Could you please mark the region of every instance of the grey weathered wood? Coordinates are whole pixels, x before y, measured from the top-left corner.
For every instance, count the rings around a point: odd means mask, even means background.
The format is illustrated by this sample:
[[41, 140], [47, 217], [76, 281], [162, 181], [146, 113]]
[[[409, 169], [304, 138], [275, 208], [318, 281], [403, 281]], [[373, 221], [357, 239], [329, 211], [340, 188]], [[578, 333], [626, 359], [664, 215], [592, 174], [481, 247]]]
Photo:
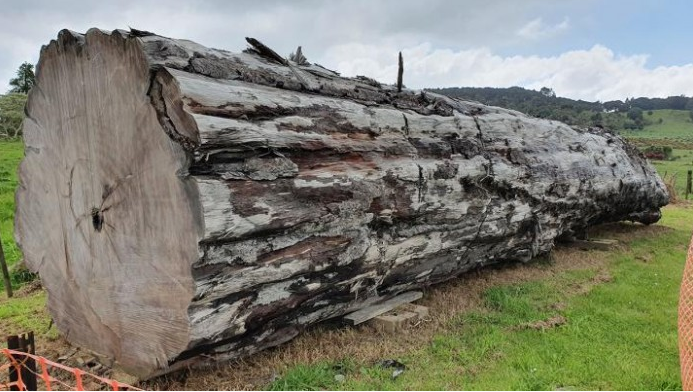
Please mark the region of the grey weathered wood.
[[423, 293], [419, 291], [411, 291], [399, 295], [379, 303], [361, 309], [347, 315], [343, 318], [346, 323], [353, 326], [360, 324], [373, 318], [389, 311], [401, 305], [415, 301], [423, 297]]
[[607, 251], [612, 249], [618, 245], [618, 241], [609, 239], [591, 239], [589, 240], [574, 240], [565, 244], [566, 246], [580, 249], [585, 250], [590, 250], [594, 249]]
[[394, 314], [383, 314], [370, 319], [369, 325], [372, 325], [375, 329], [383, 332], [392, 333], [400, 331], [408, 325], [412, 325], [420, 318], [417, 313], [409, 311], [401, 311]]
[[380, 84], [366, 77], [346, 78], [315, 64], [300, 65], [271, 54], [254, 40], [255, 51], [233, 53], [145, 32], [105, 32], [94, 29], [83, 35], [65, 30], [41, 51], [36, 86], [29, 97], [24, 127], [26, 156], [20, 167], [15, 230], [28, 267], [40, 273], [56, 326], [73, 342], [114, 359], [124, 368], [146, 377], [202, 362], [235, 358], [286, 342], [308, 325], [354, 312], [379, 300], [446, 280], [479, 266], [510, 260], [526, 261], [553, 248], [556, 237], [570, 237], [597, 223], [624, 220], [653, 223], [660, 217], [659, 208], [669, 200], [663, 182], [642, 155], [619, 136], [600, 129], [578, 129], [499, 108]]

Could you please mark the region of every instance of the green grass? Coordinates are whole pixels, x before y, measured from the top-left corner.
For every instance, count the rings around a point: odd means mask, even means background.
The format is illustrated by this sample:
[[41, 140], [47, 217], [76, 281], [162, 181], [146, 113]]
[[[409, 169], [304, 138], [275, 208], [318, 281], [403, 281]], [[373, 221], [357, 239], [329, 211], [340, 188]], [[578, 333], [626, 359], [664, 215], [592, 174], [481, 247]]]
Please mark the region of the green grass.
[[[661, 139], [668, 139], [674, 141], [682, 141], [693, 142], [693, 124], [688, 111], [682, 110], [654, 110], [650, 116], [646, 110], [643, 114], [644, 118], [652, 124], [645, 126], [643, 130], [627, 131], [622, 131], [621, 134], [627, 137], [632, 138]], [[658, 123], [661, 118], [662, 122]]]
[[14, 203], [14, 193], [17, 186], [17, 170], [19, 163], [23, 156], [23, 143], [20, 141], [0, 141], [0, 237], [7, 260], [10, 266], [14, 264], [22, 258], [21, 253], [15, 243], [13, 235]]
[[693, 150], [686, 150], [674, 149], [673, 152], [674, 160], [668, 161], [664, 161], [652, 160], [651, 162], [662, 177], [666, 174], [667, 178], [674, 176], [676, 177], [676, 189], [680, 198], [683, 198], [685, 190], [687, 171], [689, 170], [693, 170]]
[[54, 340], [60, 337], [56, 327], [49, 328], [51, 319], [45, 308], [46, 295], [43, 289], [25, 296], [19, 296], [8, 299], [0, 297], [0, 330], [9, 334], [22, 333], [30, 331], [34, 331], [37, 338], [41, 339]]
[[[651, 161], [662, 177], [666, 172], [667, 177], [676, 176], [676, 190], [680, 197], [684, 197], [687, 170], [693, 170], [693, 124], [688, 111], [678, 110], [654, 110], [650, 116], [646, 110], [643, 115], [651, 123], [642, 130], [634, 131], [624, 131], [620, 133], [642, 148], [653, 146], [661, 147], [666, 146], [674, 148], [672, 161]], [[658, 123], [661, 118], [662, 123]]]
[[[336, 382], [333, 375], [346, 373], [336, 369], [333, 363], [320, 363], [313, 366], [301, 365], [287, 370], [280, 379], [269, 385], [268, 389], [301, 389], [388, 390], [392, 389], [439, 390], [443, 389], [492, 390], [554, 390], [558, 388], [585, 389], [654, 390], [680, 389], [677, 337], [677, 305], [681, 275], [693, 220], [693, 209], [690, 205], [666, 207], [661, 225], [669, 227], [670, 231], [632, 241], [628, 251], [610, 251], [606, 272], [590, 269], [565, 272], [550, 279], [490, 288], [484, 294], [485, 305], [482, 309], [459, 315], [444, 332], [435, 337], [427, 348], [414, 351], [398, 359], [407, 365], [407, 371], [394, 381], [390, 376], [390, 372], [368, 363], [353, 363], [344, 383]], [[563, 325], [542, 330], [523, 327], [559, 315], [568, 321]], [[611, 278], [606, 281], [595, 281], [595, 276], [606, 273]], [[645, 263], [637, 258], [648, 254], [652, 261]], [[593, 285], [587, 293], [578, 290], [586, 285]]]

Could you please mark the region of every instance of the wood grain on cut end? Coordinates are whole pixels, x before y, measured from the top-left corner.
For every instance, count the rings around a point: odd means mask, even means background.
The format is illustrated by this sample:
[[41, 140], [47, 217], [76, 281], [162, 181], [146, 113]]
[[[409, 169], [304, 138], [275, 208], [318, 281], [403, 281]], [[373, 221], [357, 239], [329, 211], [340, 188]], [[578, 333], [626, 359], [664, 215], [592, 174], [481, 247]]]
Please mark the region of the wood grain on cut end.
[[189, 331], [187, 308], [193, 293], [190, 265], [198, 258], [197, 242], [202, 230], [196, 186], [178, 173], [187, 170], [187, 157], [180, 145], [172, 141], [162, 129], [148, 94], [150, 86], [149, 64], [138, 41], [113, 33], [91, 30], [84, 36], [64, 31], [42, 51], [36, 87], [30, 95], [25, 131], [26, 155], [19, 171], [20, 187], [17, 193], [16, 233], [29, 267], [39, 272], [48, 293], [48, 304], [57, 326], [71, 341], [112, 357], [133, 371], [164, 366], [187, 345]]

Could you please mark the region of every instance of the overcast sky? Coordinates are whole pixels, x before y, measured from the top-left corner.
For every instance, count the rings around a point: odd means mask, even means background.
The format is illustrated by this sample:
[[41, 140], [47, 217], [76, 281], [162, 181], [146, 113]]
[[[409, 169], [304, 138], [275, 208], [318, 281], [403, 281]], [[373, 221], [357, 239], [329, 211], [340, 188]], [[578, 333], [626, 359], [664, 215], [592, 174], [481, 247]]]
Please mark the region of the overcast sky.
[[41, 45], [48, 43], [63, 28], [83, 32], [92, 27], [111, 29], [132, 27], [171, 37], [191, 39], [207, 46], [237, 51], [245, 48], [244, 36], [255, 37], [286, 56], [301, 44], [308, 60], [348, 75], [366, 75], [391, 84], [396, 80], [398, 50], [402, 50], [405, 61], [404, 84], [411, 88], [469, 86], [553, 88], [558, 95], [579, 99], [603, 101], [641, 96], [693, 95], [693, 1], [637, 0], [624, 1], [574, 0], [465, 0], [429, 0], [261, 1], [183, 0], [154, 1], [0, 0], [0, 94], [8, 89], [8, 82], [23, 61], [37, 62]]

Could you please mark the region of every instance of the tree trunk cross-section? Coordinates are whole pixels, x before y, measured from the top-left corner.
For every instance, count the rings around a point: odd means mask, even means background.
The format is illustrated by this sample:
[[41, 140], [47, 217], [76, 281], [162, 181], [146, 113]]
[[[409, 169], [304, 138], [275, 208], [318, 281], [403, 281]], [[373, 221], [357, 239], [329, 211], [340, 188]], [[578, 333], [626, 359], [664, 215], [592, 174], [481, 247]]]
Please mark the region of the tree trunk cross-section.
[[16, 216], [16, 237], [24, 252], [27, 265], [39, 273], [48, 293], [48, 306], [60, 331], [71, 341], [109, 357], [139, 376], [149, 376], [194, 363], [235, 358], [291, 340], [306, 326], [351, 312], [412, 289], [449, 279], [476, 267], [504, 261], [525, 261], [552, 249], [556, 237], [578, 235], [591, 225], [623, 219], [653, 224], [669, 199], [663, 183], [642, 155], [618, 136], [600, 129], [578, 130], [557, 122], [528, 117], [518, 112], [380, 84], [366, 77], [346, 78], [316, 65], [291, 63], [257, 42], [259, 50], [234, 53], [142, 32], [91, 30], [83, 35], [65, 30], [41, 52], [36, 85], [29, 97], [25, 127], [26, 157], [21, 164]]

